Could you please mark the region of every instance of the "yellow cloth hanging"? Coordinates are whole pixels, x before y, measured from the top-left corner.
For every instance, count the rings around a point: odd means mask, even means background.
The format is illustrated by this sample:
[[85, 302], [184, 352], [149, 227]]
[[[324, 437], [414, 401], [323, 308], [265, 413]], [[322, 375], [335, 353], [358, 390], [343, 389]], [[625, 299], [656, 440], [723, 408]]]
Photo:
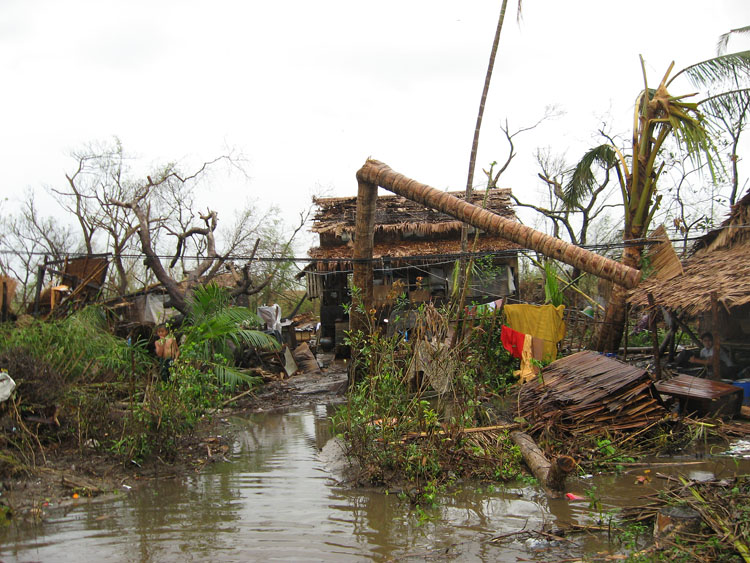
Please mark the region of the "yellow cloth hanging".
[[557, 355], [557, 344], [565, 337], [565, 324], [563, 318], [564, 306], [518, 304], [520, 305], [506, 305], [504, 309], [506, 325], [519, 332], [533, 336], [544, 341], [543, 356], [543, 361], [553, 361]]

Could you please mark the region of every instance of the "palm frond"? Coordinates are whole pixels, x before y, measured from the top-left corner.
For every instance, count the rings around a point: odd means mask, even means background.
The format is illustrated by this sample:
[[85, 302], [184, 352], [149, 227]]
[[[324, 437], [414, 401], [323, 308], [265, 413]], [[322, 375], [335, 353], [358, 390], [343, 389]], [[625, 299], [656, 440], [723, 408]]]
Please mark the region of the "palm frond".
[[717, 55], [721, 55], [725, 53], [727, 48], [728, 43], [730, 39], [733, 35], [742, 34], [750, 34], [750, 26], [745, 26], [737, 29], [733, 29], [726, 33], [721, 35], [717, 43]]
[[261, 331], [255, 330], [242, 329], [236, 332], [237, 339], [247, 344], [256, 348], [268, 350], [278, 350], [280, 346], [277, 340], [272, 336]]
[[668, 116], [673, 135], [682, 146], [693, 163], [698, 167], [702, 162], [708, 166], [712, 179], [716, 180], [718, 173], [723, 167], [718, 152], [709, 131], [706, 126], [706, 120], [702, 113], [694, 109], [695, 104], [691, 104], [687, 107], [683, 104], [671, 104]]
[[258, 315], [248, 308], [244, 307], [230, 307], [220, 312], [220, 315], [225, 317], [236, 324], [248, 326], [246, 325], [258, 326], [263, 324], [263, 322], [258, 316]]
[[563, 192], [563, 201], [568, 206], [573, 206], [579, 204], [584, 197], [590, 194], [597, 184], [596, 176], [593, 168], [595, 164], [607, 169], [617, 165], [618, 161], [618, 157], [614, 148], [608, 144], [604, 144], [591, 149], [582, 157], [573, 170], [570, 179], [566, 185]]
[[224, 309], [229, 305], [229, 297], [227, 291], [214, 283], [210, 283], [204, 286], [199, 286], [194, 289], [189, 300], [190, 319], [193, 324], [198, 324], [203, 320]]
[[689, 66], [683, 69], [672, 77], [669, 83], [673, 82], [677, 77], [684, 73], [693, 85], [699, 88], [705, 88], [720, 83], [746, 84], [750, 77], [750, 50], [715, 57]]
[[252, 387], [262, 382], [262, 378], [251, 375], [246, 371], [232, 366], [217, 364], [213, 364], [213, 373], [221, 383], [234, 387], [240, 383], [245, 383]]
[[746, 87], [716, 94], [698, 102], [698, 104], [702, 111], [709, 116], [725, 118], [731, 120], [742, 117], [747, 110], [750, 103], [750, 87]]

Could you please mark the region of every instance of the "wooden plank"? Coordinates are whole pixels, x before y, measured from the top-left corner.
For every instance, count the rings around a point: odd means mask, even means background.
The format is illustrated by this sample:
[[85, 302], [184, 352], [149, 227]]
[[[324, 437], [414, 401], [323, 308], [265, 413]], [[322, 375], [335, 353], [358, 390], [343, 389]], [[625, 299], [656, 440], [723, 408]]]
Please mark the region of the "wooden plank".
[[660, 393], [688, 399], [716, 399], [743, 390], [740, 388], [723, 382], [704, 379], [682, 374], [670, 380], [655, 383], [656, 388]]

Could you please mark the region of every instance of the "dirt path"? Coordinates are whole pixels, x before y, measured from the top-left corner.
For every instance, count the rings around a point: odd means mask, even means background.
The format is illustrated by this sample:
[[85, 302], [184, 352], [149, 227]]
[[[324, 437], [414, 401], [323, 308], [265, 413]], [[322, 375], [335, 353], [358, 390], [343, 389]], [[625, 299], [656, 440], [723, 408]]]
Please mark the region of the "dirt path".
[[259, 389], [257, 393], [241, 399], [235, 405], [237, 409], [252, 412], [266, 412], [314, 404], [329, 404], [343, 402], [347, 386], [347, 366], [344, 361], [321, 355], [318, 360], [322, 367], [320, 372], [295, 375], [289, 378], [268, 383]]

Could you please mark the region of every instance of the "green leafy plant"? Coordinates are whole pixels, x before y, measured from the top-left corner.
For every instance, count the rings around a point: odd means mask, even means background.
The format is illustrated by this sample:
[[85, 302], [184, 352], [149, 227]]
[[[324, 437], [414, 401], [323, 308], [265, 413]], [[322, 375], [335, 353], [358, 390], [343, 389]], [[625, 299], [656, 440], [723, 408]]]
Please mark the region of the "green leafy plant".
[[545, 282], [544, 286], [545, 294], [545, 302], [557, 306], [563, 305], [564, 297], [562, 291], [560, 290], [556, 274], [556, 268], [551, 260], [544, 261], [544, 268]]
[[258, 379], [235, 365], [235, 351], [241, 346], [245, 345], [267, 350], [279, 349], [279, 343], [271, 336], [254, 328], [261, 324], [261, 320], [248, 308], [231, 306], [228, 292], [214, 284], [196, 287], [189, 301], [189, 313], [183, 333], [184, 339], [177, 364], [186, 362], [191, 363], [199, 369], [213, 374], [221, 384], [235, 385], [240, 382], [252, 385], [257, 383]]

